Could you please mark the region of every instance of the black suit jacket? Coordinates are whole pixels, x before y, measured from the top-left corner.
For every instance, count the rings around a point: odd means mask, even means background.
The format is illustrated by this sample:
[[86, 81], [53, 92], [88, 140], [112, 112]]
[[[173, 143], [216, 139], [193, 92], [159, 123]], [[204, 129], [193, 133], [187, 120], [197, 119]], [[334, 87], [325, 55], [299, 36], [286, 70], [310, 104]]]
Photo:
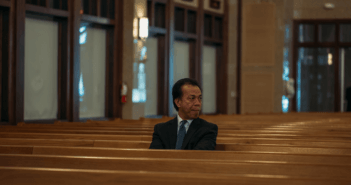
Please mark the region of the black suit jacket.
[[347, 100], [347, 110], [345, 111], [351, 111], [351, 87], [348, 87], [346, 90], [346, 95], [345, 99]]
[[[211, 123], [199, 118], [197, 118], [192, 121], [183, 141], [182, 149], [199, 150], [214, 150], [216, 146], [216, 141], [218, 130], [218, 125]], [[175, 149], [176, 146], [178, 121], [176, 116], [176, 118], [167, 122], [155, 125], [154, 130], [152, 142], [149, 149]]]

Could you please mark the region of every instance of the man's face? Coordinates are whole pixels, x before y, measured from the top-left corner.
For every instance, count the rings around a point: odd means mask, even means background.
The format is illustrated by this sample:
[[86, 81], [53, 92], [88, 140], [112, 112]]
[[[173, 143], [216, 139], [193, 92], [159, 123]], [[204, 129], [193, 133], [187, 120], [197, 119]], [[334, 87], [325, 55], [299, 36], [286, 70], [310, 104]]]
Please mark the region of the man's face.
[[194, 86], [186, 84], [181, 87], [183, 96], [174, 100], [179, 109], [178, 111], [179, 115], [181, 118], [186, 120], [191, 119], [196, 119], [199, 115], [200, 109], [201, 111], [202, 101], [202, 94], [200, 89], [198, 86]]

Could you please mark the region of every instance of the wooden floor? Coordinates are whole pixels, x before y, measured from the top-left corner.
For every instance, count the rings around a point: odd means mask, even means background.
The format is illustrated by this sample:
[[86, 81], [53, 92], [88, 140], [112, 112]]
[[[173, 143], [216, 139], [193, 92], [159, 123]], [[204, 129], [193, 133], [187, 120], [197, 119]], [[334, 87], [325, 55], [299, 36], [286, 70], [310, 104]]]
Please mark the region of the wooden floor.
[[288, 113], [290, 114], [248, 115], [226, 115], [200, 116], [208, 121], [217, 124], [219, 128], [216, 151], [152, 150], [148, 149], [152, 139], [153, 128], [156, 123], [168, 121], [173, 118], [131, 120], [89, 121], [85, 123], [75, 122], [57, 122], [53, 124], [27, 124], [21, 123], [16, 126], [0, 126], [0, 184], [18, 185], [27, 184], [128, 184], [280, 184], [340, 184], [351, 185], [351, 113]]

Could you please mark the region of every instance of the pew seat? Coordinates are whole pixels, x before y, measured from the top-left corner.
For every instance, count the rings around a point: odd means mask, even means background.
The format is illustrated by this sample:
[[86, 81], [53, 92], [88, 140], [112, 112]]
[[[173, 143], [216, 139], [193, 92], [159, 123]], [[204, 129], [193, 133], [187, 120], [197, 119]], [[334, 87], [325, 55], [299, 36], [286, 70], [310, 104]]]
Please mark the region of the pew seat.
[[219, 184], [228, 185], [233, 183], [241, 185], [261, 184], [282, 185], [280, 184], [291, 185], [330, 185], [334, 184], [343, 185], [350, 185], [350, 180], [319, 178], [321, 179], [286, 176], [268, 175], [254, 175], [250, 174], [242, 175], [237, 175], [219, 174], [213, 175], [200, 173], [162, 172], [129, 171], [99, 170], [68, 169], [52, 168], [41, 168], [19, 167], [0, 167], [0, 181], [5, 184], [17, 185], [32, 184], [48, 184], [52, 185], [73, 184], [95, 185], [98, 184], [110, 185], [121, 184], [129, 185], [152, 184], [166, 184], [175, 185], [182, 184], [186, 185], [201, 184], [208, 185]]
[[7, 167], [24, 167], [47, 168], [80, 169], [105, 170], [132, 171], [165, 172], [201, 173], [214, 174], [226, 174], [230, 175], [235, 174], [246, 175], [244, 174], [265, 175], [283, 175], [308, 178], [317, 178], [348, 180], [351, 182], [351, 176], [348, 175], [351, 170], [351, 165], [347, 164], [340, 164], [336, 165], [287, 162], [265, 161], [245, 161], [231, 160], [223, 161], [196, 159], [182, 159], [178, 158], [174, 159], [139, 158], [121, 157], [98, 157], [76, 156], [37, 155], [0, 154], [0, 166]]
[[189, 159], [222, 160], [230, 160], [237, 161], [241, 160], [250, 161], [267, 161], [290, 162], [302, 163], [321, 164], [351, 164], [351, 154], [338, 155], [324, 154], [293, 154], [285, 152], [258, 151], [195, 151], [163, 150], [135, 149], [108, 148], [90, 147], [73, 147], [51, 146], [41, 146], [7, 145], [0, 145], [0, 154], [26, 154], [49, 155], [76, 156], [110, 157], [121, 157], [156, 158], [167, 158], [176, 159], [174, 158]]

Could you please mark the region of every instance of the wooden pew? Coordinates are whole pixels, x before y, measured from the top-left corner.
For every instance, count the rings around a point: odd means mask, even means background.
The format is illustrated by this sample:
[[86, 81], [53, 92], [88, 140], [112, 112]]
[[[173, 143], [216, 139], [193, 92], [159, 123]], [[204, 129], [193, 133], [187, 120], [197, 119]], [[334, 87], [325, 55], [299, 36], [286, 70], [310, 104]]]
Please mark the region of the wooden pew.
[[302, 178], [314, 178], [347, 180], [351, 182], [351, 177], [348, 175], [351, 170], [351, 165], [334, 165], [302, 163], [262, 161], [219, 161], [191, 159], [163, 159], [147, 158], [95, 157], [64, 156], [42, 155], [24, 155], [0, 154], [0, 166], [5, 167], [24, 167], [47, 168], [80, 169], [105, 170], [132, 171], [165, 172], [199, 173], [216, 174], [226, 174], [231, 175], [235, 174], [243, 175], [247, 174], [262, 175], [284, 175]]
[[38, 124], [33, 123], [29, 124], [25, 124], [14, 126], [1, 126], [0, 128], [12, 128], [17, 127], [15, 128], [42, 129], [60, 129], [77, 130], [81, 129], [86, 130], [96, 130], [94, 129], [101, 130], [105, 130], [124, 131], [153, 131], [153, 127], [147, 127], [127, 126], [82, 126], [68, 126], [70, 125], [65, 126], [52, 124]]
[[4, 184], [18, 185], [31, 184], [47, 184], [51, 185], [74, 184], [94, 185], [99, 184], [109, 185], [122, 184], [129, 185], [152, 184], [162, 184], [177, 185], [182, 184], [186, 185], [201, 184], [205, 185], [222, 184], [233, 184], [233, 183], [241, 185], [260, 184], [266, 184], [279, 185], [283, 184], [290, 185], [329, 185], [333, 184], [344, 185], [349, 185], [350, 181], [346, 180], [334, 179], [295, 178], [290, 176], [252, 175], [237, 175], [217, 174], [214, 176], [209, 174], [193, 173], [188, 173], [152, 172], [119, 171], [105, 170], [85, 170], [50, 168], [36, 168], [14, 167], [0, 167], [0, 181]]
[[[270, 120], [247, 121], [227, 120], [223, 121], [219, 120], [213, 120], [212, 122], [216, 124], [220, 127], [225, 127], [229, 128], [232, 126], [239, 128], [246, 128], [255, 127], [259, 128], [270, 127], [279, 127], [284, 128], [297, 126], [302, 128], [314, 126], [320, 126], [315, 128], [318, 129], [319, 127], [324, 128], [346, 127], [351, 128], [345, 123], [349, 123], [351, 120], [342, 119], [338, 120], [323, 119], [319, 120], [315, 118], [314, 120], [290, 121], [292, 120], [286, 121], [282, 120], [273, 122]], [[152, 129], [155, 124], [162, 122], [162, 121], [155, 122], [151, 123], [137, 120], [135, 123], [131, 124], [127, 122], [121, 122], [101, 121], [97, 123], [95, 122], [84, 123], [74, 122], [66, 122], [58, 124], [36, 124], [32, 123], [28, 124], [22, 123], [18, 124], [18, 126], [23, 127], [34, 127], [40, 125], [50, 127], [93, 127], [97, 127], [102, 128], [107, 127], [119, 129], [126, 128]]]
[[351, 164], [351, 154], [345, 155], [315, 154], [292, 154], [284, 152], [279, 152], [261, 151], [257, 152], [253, 151], [195, 151], [163, 150], [135, 149], [104, 148], [92, 147], [72, 147], [50, 146], [36, 146], [6, 145], [0, 145], [0, 154], [26, 154], [49, 155], [76, 156], [112, 157], [127, 157], [150, 158], [169, 158], [174, 159], [178, 158], [185, 159], [198, 159], [226, 161], [226, 160], [237, 161], [266, 161], [289, 162], [319, 164]]
[[0, 145], [20, 145], [41, 146], [66, 146], [75, 147], [79, 146], [84, 147], [100, 147], [121, 148], [142, 148], [146, 149], [150, 146], [150, 142], [144, 141], [134, 141], [102, 140], [97, 140], [75, 139], [32, 139], [12, 138], [0, 138]]
[[[303, 146], [307, 146], [312, 145], [310, 146], [329, 147], [347, 147], [351, 148], [351, 141], [343, 140], [332, 140], [310, 139], [287, 139], [265, 138], [257, 138], [223, 137], [217, 137], [217, 143], [227, 143], [250, 144], [282, 144]], [[0, 133], [0, 138], [11, 138], [44, 139], [68, 139], [101, 140], [115, 140], [124, 141], [122, 140], [131, 141], [151, 141], [153, 136], [139, 135], [140, 136], [132, 135], [102, 135], [80, 134], [59, 134], [37, 133]]]
[[[307, 126], [300, 128], [291, 128], [291, 126], [286, 126], [275, 125], [277, 126], [264, 127], [255, 125], [245, 124], [239, 124], [237, 125], [229, 123], [225, 125], [219, 125], [219, 133], [238, 133], [247, 132], [276, 133], [300, 133], [311, 134], [316, 133], [325, 132], [329, 133], [344, 134], [351, 131], [351, 126], [347, 125], [337, 125], [333, 122], [333, 126], [325, 126], [321, 124], [309, 126], [308, 128]], [[133, 127], [125, 126], [121, 127], [103, 126], [105, 127], [97, 126], [64, 126], [58, 125], [36, 124], [24, 124], [20, 126], [0, 126], [1, 129], [24, 130], [24, 129], [29, 130], [31, 129], [36, 130], [45, 130], [49, 129], [66, 130], [98, 130], [119, 131], [146, 131], [153, 132], [153, 127]]]
[[[81, 140], [65, 139], [33, 139], [11, 138], [0, 138], [0, 145], [19, 145], [42, 146], [68, 146], [75, 147], [79, 146], [92, 147], [119, 148], [139, 148], [146, 149], [150, 146], [150, 142], [142, 141], [125, 141], [103, 140], [87, 140], [79, 139]], [[326, 154], [351, 154], [351, 148], [346, 147], [342, 148], [342, 147], [337, 148], [326, 145], [325, 147], [301, 146], [296, 146], [280, 144], [248, 144], [226, 143], [217, 143], [216, 150], [229, 151], [267, 151], [278, 152], [301, 153]]]
[[[350, 180], [337, 175], [345, 173], [344, 171], [339, 171], [342, 165], [349, 170], [349, 166], [343, 164], [350, 156], [351, 151], [350, 144], [350, 137], [347, 131], [350, 127], [346, 122], [350, 119], [343, 114], [340, 119], [335, 115], [322, 116], [317, 119], [304, 116], [295, 119], [293, 114], [288, 117], [297, 122], [283, 123], [281, 116], [274, 116], [250, 116], [238, 117], [233, 116], [215, 117], [213, 116], [208, 119], [220, 120], [218, 125], [224, 130], [219, 134], [218, 141], [224, 142], [218, 144], [218, 149], [227, 151], [199, 151], [202, 153], [195, 153], [192, 160], [197, 159], [204, 153], [210, 152], [207, 157], [206, 162], [211, 161], [207, 167], [201, 166], [205, 169], [209, 169], [211, 171], [194, 171], [198, 173], [220, 173], [219, 176], [225, 175], [220, 171], [212, 172], [213, 168], [212, 163], [219, 169], [223, 166], [228, 166], [229, 171], [235, 173], [235, 169], [250, 169], [249, 167], [245, 168], [244, 162], [238, 162], [234, 163], [229, 161], [215, 162], [214, 159], [222, 157], [220, 153], [230, 154], [234, 153], [238, 156], [242, 155], [260, 156], [259, 153], [269, 155], [274, 162], [273, 155], [282, 157], [283, 153], [285, 158], [305, 160], [307, 162], [314, 159], [306, 157], [312, 154], [316, 159], [327, 161], [332, 158], [337, 164], [329, 162], [333, 169], [329, 168], [330, 172], [328, 174], [328, 168], [318, 168], [317, 172], [311, 167], [306, 167], [306, 171], [314, 176], [301, 176], [304, 168], [297, 166], [294, 167], [280, 163], [282, 167], [280, 171], [277, 163], [264, 163], [267, 165], [259, 165], [254, 163], [253, 169], [257, 169], [257, 175], [261, 175], [264, 170], [268, 173], [278, 175], [273, 172], [280, 172], [280, 175], [288, 175], [292, 180], [303, 179], [300, 183], [308, 183], [314, 182], [319, 174], [326, 174], [323, 178], [329, 179], [320, 183], [340, 183], [332, 180], [338, 179], [342, 183]], [[89, 123], [88, 127], [80, 128], [61, 125], [62, 128], [56, 127], [38, 128], [26, 128], [18, 129], [21, 133], [30, 134], [29, 130], [45, 134], [54, 133], [79, 133], [76, 139], [62, 139], [60, 144], [68, 143], [70, 147], [39, 147], [34, 145], [60, 145], [57, 141], [51, 140], [47, 137], [48, 142], [30, 139], [23, 140], [19, 139], [0, 139], [0, 144], [10, 144], [9, 140], [14, 144], [34, 144], [32, 148], [32, 154], [39, 151], [56, 152], [52, 154], [68, 153], [70, 155], [81, 153], [84, 156], [92, 151], [103, 154], [109, 149], [115, 154], [128, 151], [130, 155], [141, 155], [141, 149], [130, 149], [133, 148], [142, 148], [149, 145], [150, 141], [146, 142], [142, 142], [141, 140], [150, 138], [153, 126], [156, 122], [148, 120], [131, 121], [128, 123], [119, 120], [108, 124], [102, 123]], [[23, 161], [29, 162], [34, 161], [33, 165], [37, 167], [46, 167], [59, 168], [63, 166], [56, 166], [55, 160], [68, 160], [67, 157], [50, 156], [45, 158], [46, 162], [40, 163], [34, 163], [42, 157], [35, 156], [21, 156]], [[123, 136], [125, 132], [132, 136], [149, 136], [147, 137], [140, 137], [138, 141], [113, 141], [111, 136], [105, 140], [97, 139], [90, 135], [93, 133], [98, 133], [102, 135], [116, 136], [112, 134], [121, 134], [117, 137]], [[174, 157], [184, 157], [196, 151], [187, 151], [143, 150], [153, 152], [161, 157], [165, 155], [174, 155]], [[26, 148], [18, 145], [19, 146], [0, 146], [0, 154], [3, 149], [8, 152], [30, 152], [30, 148]], [[14, 169], [15, 173], [21, 173], [24, 168], [2, 167], [8, 169]], [[88, 166], [90, 161], [86, 158], [81, 158], [77, 163], [84, 163]], [[26, 174], [35, 173], [36, 168], [25, 168]], [[147, 170], [149, 166], [155, 164], [155, 158], [152, 164], [145, 163], [142, 170]], [[253, 183], [255, 178], [248, 178], [246, 183]], [[98, 148], [88, 147], [91, 145], [97, 147], [118, 147], [116, 148]], [[169, 159], [159, 164], [166, 163], [170, 163], [173, 159]], [[124, 165], [128, 160], [126, 158], [120, 160]], [[90, 139], [81, 139], [82, 135], [90, 137]], [[97, 159], [93, 162], [96, 166], [100, 164]], [[190, 174], [194, 173], [188, 166], [189, 171], [185, 174]], [[325, 120], [332, 119], [333, 126]], [[230, 155], [227, 160], [233, 160], [234, 155]], [[301, 127], [298, 122], [302, 120], [305, 121]], [[55, 134], [56, 140], [59, 140], [60, 134]], [[19, 159], [12, 156], [6, 156], [13, 157], [12, 161], [18, 161]], [[73, 161], [69, 161], [66, 167], [70, 167]], [[4, 162], [11, 161], [11, 159], [5, 157]], [[127, 147], [127, 150], [117, 149], [120, 147]], [[53, 167], [51, 164], [49, 159], [54, 160]], [[134, 169], [128, 168], [123, 170], [138, 170], [138, 168]], [[102, 129], [94, 128], [94, 126], [104, 127]], [[205, 161], [201, 161], [202, 165], [206, 165]], [[77, 135], [75, 134], [66, 134], [66, 136]], [[19, 135], [16, 130], [12, 133]], [[40, 170], [47, 172], [47, 168]], [[317, 167], [324, 166], [318, 163]], [[131, 127], [125, 125], [135, 126], [135, 129]], [[41, 135], [41, 137], [46, 137], [49, 135]], [[177, 167], [182, 168], [182, 163]], [[113, 163], [117, 166], [121, 163]], [[115, 126], [116, 122], [121, 125]], [[166, 171], [164, 168], [159, 171]], [[312, 133], [309, 129], [314, 129]], [[75, 147], [81, 145], [85, 147]], [[129, 160], [129, 164], [134, 161]], [[337, 173], [334, 177], [333, 172]], [[293, 130], [286, 129], [297, 128]], [[25, 157], [32, 157], [31, 159]]]
[[[299, 139], [303, 138], [312, 139], [341, 140], [351, 140], [351, 135], [347, 133], [308, 133], [309, 132], [303, 133], [297, 132], [293, 134], [274, 133], [265, 133], [249, 131], [250, 132], [243, 132], [235, 133], [237, 132], [229, 133], [220, 133], [219, 131], [218, 137], [256, 137], [279, 138], [292, 138]], [[50, 129], [35, 129], [19, 128], [13, 127], [15, 128], [9, 128], [1, 129], [2, 132], [31, 133], [55, 133], [78, 134], [88, 134], [111, 135], [147, 135], [151, 136], [153, 132], [149, 131], [121, 131], [99, 130], [82, 130]]]
[[46, 139], [89, 139], [110, 140], [117, 140], [138, 141], [152, 141], [152, 136], [146, 135], [113, 135], [93, 134], [76, 134], [56, 133], [27, 133], [19, 132], [21, 133], [11, 132], [0, 132], [0, 138], [19, 138]]
[[22, 132], [27, 133], [25, 132], [38, 133], [59, 133], [78, 134], [92, 134], [121, 135], [151, 135], [154, 133], [151, 131], [124, 131], [104, 130], [87, 130], [83, 128], [79, 129], [54, 129], [56, 128], [50, 129], [40, 129], [32, 128], [14, 127], [0, 127], [2, 133], [3, 132]]
[[[229, 121], [230, 124], [239, 124], [248, 125], [248, 123], [258, 126], [264, 126], [264, 127], [277, 125], [279, 126], [284, 125], [295, 124], [294, 122], [302, 121], [308, 123], [307, 125], [312, 124], [317, 122], [315, 121], [325, 121], [330, 122], [331, 119], [337, 122], [345, 120], [350, 123], [351, 114], [349, 113], [299, 113], [290, 113], [288, 114], [270, 114], [266, 115], [262, 114], [250, 115], [214, 115], [209, 116], [203, 115], [199, 117], [215, 123], [222, 127], [222, 123], [225, 123]], [[77, 122], [65, 122], [57, 121], [54, 125], [63, 126], [97, 126], [102, 127], [106, 126], [119, 127], [153, 127], [154, 124], [167, 121], [174, 118], [154, 119], [150, 119], [144, 118], [137, 120], [124, 120], [118, 119], [110, 121], [89, 121], [85, 123]], [[303, 124], [299, 126], [304, 126]], [[322, 123], [318, 123], [319, 125]]]

